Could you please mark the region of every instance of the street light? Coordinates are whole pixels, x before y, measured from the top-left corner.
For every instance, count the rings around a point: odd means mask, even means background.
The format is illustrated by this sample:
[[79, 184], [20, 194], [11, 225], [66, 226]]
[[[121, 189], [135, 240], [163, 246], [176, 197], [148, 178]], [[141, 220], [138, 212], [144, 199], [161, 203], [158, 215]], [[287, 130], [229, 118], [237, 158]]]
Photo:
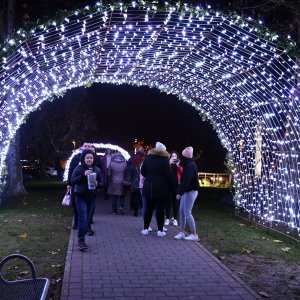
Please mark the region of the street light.
[[75, 152], [76, 142], [75, 140], [74, 140], [72, 140], [73, 145], [73, 149]]

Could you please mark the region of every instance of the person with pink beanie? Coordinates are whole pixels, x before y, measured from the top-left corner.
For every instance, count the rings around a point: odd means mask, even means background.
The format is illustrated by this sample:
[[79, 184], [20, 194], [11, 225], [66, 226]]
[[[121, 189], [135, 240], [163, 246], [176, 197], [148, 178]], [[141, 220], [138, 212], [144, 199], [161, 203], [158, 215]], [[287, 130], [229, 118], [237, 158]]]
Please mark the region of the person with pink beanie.
[[[182, 239], [194, 241], [197, 241], [199, 238], [196, 231], [196, 226], [194, 218], [192, 214], [192, 209], [195, 201], [198, 195], [199, 182], [198, 179], [198, 171], [195, 163], [193, 159], [193, 149], [191, 146], [185, 148], [182, 152], [183, 157], [181, 163], [183, 170], [181, 177], [181, 179], [176, 198], [177, 200], [181, 200], [180, 205], [179, 211], [180, 221], [180, 231], [174, 238], [178, 240]], [[186, 237], [185, 232], [186, 223], [187, 221], [190, 228], [191, 234]]]

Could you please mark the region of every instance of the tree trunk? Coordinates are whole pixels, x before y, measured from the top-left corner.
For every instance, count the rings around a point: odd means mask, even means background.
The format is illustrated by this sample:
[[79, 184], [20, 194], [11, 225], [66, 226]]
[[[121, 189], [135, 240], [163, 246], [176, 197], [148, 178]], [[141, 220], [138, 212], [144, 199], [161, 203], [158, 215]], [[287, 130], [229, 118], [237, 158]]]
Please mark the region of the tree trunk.
[[5, 1], [0, 1], [0, 39], [5, 37], [4, 36], [6, 35], [7, 29], [6, 31], [5, 16], [5, 12], [6, 10], [5, 5]]
[[[22, 195], [26, 193], [23, 182], [23, 178], [21, 165], [20, 160], [20, 135], [18, 130], [15, 135], [11, 142], [6, 161], [8, 173], [6, 180], [6, 186], [4, 190], [4, 196], [15, 196]], [[15, 0], [8, 0], [7, 3], [7, 35], [12, 34], [14, 28], [15, 14]]]
[[299, 2], [297, 10], [295, 14], [295, 18], [297, 26], [297, 42], [299, 46], [300, 44], [300, 4]]
[[7, 168], [8, 169], [7, 182], [5, 189], [5, 196], [15, 196], [22, 195], [26, 193], [26, 191], [23, 184], [23, 179], [20, 158], [20, 140], [19, 129], [16, 134], [12, 140], [10, 146], [6, 160]]
[[8, 0], [7, 7], [7, 34], [10, 35], [13, 33], [14, 26], [15, 20], [15, 0]]

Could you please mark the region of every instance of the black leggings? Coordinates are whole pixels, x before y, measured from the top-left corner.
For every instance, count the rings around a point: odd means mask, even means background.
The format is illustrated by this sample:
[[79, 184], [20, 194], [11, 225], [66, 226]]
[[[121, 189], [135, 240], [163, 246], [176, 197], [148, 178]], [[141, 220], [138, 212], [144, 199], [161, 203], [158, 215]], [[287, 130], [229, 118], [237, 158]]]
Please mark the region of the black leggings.
[[173, 215], [174, 219], [178, 220], [178, 208], [179, 202], [176, 198], [176, 194], [174, 192], [170, 192], [170, 194], [166, 201], [166, 206], [165, 210], [166, 214], [166, 219], [170, 219], [171, 213], [171, 208], [173, 211]]
[[73, 214], [74, 220], [73, 227], [74, 225], [78, 226], [78, 213], [77, 206], [75, 200], [75, 195], [74, 188], [72, 185], [71, 190], [71, 201], [73, 210]]
[[133, 190], [131, 193], [132, 209], [133, 207], [134, 213], [136, 213], [137, 214], [139, 209], [142, 205], [142, 199], [140, 191], [140, 189], [135, 189], [137, 190]]
[[159, 231], [163, 231], [164, 217], [164, 210], [166, 201], [166, 197], [162, 197], [160, 198], [155, 198], [149, 199], [151, 198], [146, 198], [146, 207], [144, 221], [144, 229], [148, 229], [150, 225], [153, 213], [154, 209], [155, 210], [156, 216], [157, 226]]

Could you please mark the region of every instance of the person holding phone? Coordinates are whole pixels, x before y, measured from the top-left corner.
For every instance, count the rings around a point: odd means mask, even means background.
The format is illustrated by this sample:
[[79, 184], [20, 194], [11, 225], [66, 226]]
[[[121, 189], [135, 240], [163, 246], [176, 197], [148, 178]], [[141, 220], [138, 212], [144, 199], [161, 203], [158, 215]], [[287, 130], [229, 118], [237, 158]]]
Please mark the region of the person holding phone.
[[[172, 175], [173, 183], [173, 189], [170, 190], [169, 196], [166, 202], [165, 213], [165, 221], [164, 225], [166, 226], [170, 225], [171, 220], [174, 226], [178, 226], [178, 209], [179, 205], [178, 201], [176, 197], [178, 190], [179, 185], [182, 172], [182, 168], [179, 164], [180, 162], [179, 155], [177, 151], [172, 151], [170, 155], [169, 163], [170, 165]], [[171, 214], [171, 209], [173, 212], [173, 219], [170, 218]]]

